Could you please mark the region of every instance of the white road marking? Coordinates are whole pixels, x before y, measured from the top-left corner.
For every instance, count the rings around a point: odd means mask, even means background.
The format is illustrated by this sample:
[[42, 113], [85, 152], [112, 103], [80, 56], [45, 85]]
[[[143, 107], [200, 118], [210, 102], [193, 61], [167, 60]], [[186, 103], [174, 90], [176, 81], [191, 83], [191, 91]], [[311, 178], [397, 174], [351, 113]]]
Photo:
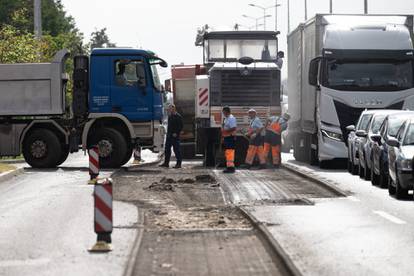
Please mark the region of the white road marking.
[[51, 260], [47, 258], [39, 258], [41, 259], [37, 259], [19, 260], [6, 260], [0, 261], [0, 267], [8, 267], [27, 266], [34, 266], [43, 265], [49, 263]]
[[362, 201], [354, 196], [349, 196], [347, 198], [351, 201], [358, 202]]
[[394, 216], [387, 213], [388, 212], [380, 211], [372, 211], [376, 214], [396, 224], [404, 224], [408, 223]]

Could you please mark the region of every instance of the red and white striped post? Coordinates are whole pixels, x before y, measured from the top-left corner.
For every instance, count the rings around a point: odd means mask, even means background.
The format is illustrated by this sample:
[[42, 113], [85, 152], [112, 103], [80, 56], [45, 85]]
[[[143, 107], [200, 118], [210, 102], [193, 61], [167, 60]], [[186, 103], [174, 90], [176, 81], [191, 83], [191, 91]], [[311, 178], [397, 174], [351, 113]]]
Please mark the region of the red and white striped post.
[[99, 168], [100, 170], [99, 163], [99, 150], [98, 146], [92, 146], [89, 150], [89, 169], [90, 179], [87, 183], [93, 185], [96, 184], [99, 174]]
[[111, 235], [113, 228], [113, 215], [112, 208], [113, 204], [112, 187], [112, 180], [107, 178], [107, 179], [98, 180], [94, 188], [94, 229], [97, 236], [97, 243], [89, 250], [92, 252], [107, 252], [112, 250], [110, 245], [111, 243]]

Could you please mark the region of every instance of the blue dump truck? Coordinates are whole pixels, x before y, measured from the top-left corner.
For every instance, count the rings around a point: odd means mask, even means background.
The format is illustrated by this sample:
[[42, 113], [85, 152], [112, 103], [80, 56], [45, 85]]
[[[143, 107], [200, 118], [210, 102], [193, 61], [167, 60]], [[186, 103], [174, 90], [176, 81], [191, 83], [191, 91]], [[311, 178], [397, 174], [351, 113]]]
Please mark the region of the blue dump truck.
[[162, 124], [163, 112], [163, 89], [160, 83], [157, 67], [168, 67], [167, 63], [152, 52], [126, 48], [109, 48], [105, 49], [94, 49], [90, 56], [74, 56], [72, 105], [66, 103], [68, 75], [65, 71], [65, 63], [70, 53], [66, 50], [59, 51], [51, 63], [0, 64], [0, 156], [18, 156], [22, 153], [27, 163], [36, 168], [52, 168], [60, 165], [65, 161], [69, 153], [86, 150], [93, 145], [99, 146], [100, 163], [102, 168], [118, 168], [129, 160], [135, 146], [149, 148], [156, 152], [162, 151], [164, 141], [165, 130]]

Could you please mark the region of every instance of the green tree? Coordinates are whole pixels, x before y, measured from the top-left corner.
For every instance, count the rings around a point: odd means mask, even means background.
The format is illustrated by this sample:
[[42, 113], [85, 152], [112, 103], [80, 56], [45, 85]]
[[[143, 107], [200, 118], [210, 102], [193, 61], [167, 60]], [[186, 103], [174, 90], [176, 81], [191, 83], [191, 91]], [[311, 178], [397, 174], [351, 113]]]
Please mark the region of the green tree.
[[115, 44], [110, 42], [108, 34], [106, 32], [107, 28], [103, 28], [99, 30], [95, 30], [95, 32], [92, 32], [91, 37], [90, 44], [90, 48], [91, 50], [95, 48], [101, 48], [116, 47], [116, 45]]

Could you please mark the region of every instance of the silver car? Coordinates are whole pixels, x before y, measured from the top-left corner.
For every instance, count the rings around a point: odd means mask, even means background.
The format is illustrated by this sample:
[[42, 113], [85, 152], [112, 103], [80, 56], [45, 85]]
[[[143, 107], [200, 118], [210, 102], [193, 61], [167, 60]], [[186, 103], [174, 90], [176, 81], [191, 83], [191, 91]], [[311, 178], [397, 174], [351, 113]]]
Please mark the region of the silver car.
[[360, 138], [356, 134], [359, 130], [363, 130], [367, 131], [371, 120], [373, 115], [374, 115], [375, 111], [371, 110], [364, 110], [361, 114], [357, 123], [356, 127], [353, 125], [347, 126], [346, 129], [349, 132], [347, 141], [348, 149], [348, 171], [353, 174], [357, 174], [359, 166], [359, 160], [358, 151], [357, 151]]
[[359, 158], [358, 162], [359, 170], [359, 176], [366, 180], [370, 180], [372, 174], [371, 165], [372, 167], [371, 156], [372, 146], [374, 142], [371, 136], [379, 133], [380, 128], [385, 119], [387, 115], [399, 112], [402, 110], [387, 110], [381, 109], [383, 110], [370, 110], [375, 112], [371, 119], [367, 130], [362, 129], [356, 131], [355, 136], [359, 137], [357, 145], [356, 154]]
[[413, 189], [413, 182], [414, 184], [413, 174], [414, 141], [414, 114], [412, 117], [405, 121], [399, 130], [395, 138], [390, 138], [387, 142], [388, 146], [389, 172], [389, 181], [388, 188], [390, 195], [395, 194], [396, 199], [403, 199], [408, 197], [408, 191]]

